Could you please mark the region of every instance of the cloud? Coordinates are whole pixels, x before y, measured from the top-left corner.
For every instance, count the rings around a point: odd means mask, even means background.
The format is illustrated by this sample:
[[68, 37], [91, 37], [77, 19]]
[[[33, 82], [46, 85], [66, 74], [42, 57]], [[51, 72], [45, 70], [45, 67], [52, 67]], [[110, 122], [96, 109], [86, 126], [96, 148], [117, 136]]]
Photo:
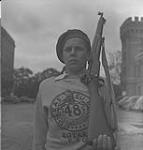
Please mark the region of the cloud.
[[113, 51], [121, 49], [121, 45], [119, 31], [120, 26], [127, 17], [134, 16], [138, 16], [143, 15], [143, 9], [142, 11], [143, 1], [141, 0], [107, 0], [109, 1], [101, 0], [100, 1], [94, 0], [81, 0], [64, 0], [6, 0], [2, 2], [2, 25], [4, 26], [14, 39], [16, 43], [15, 56], [15, 67], [22, 66], [27, 66], [36, 71], [41, 70], [47, 66], [53, 66], [59, 69], [64, 65], [60, 64], [56, 57], [55, 48], [56, 42], [60, 34], [71, 28], [78, 28], [82, 30], [88, 34], [91, 40], [92, 40], [95, 33], [97, 24], [98, 18], [97, 14], [99, 10], [104, 11], [104, 14], [107, 21], [104, 28], [104, 33], [106, 40], [106, 47], [108, 51]]

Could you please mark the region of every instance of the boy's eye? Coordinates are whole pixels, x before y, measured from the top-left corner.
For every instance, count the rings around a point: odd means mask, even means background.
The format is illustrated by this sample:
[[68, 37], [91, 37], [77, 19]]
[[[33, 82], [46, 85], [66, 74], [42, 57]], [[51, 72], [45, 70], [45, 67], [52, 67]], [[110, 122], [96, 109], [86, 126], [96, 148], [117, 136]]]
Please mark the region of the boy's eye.
[[72, 47], [66, 47], [64, 50], [64, 51], [69, 52], [72, 50]]
[[76, 46], [75, 49], [81, 51], [83, 50], [83, 48], [79, 46]]

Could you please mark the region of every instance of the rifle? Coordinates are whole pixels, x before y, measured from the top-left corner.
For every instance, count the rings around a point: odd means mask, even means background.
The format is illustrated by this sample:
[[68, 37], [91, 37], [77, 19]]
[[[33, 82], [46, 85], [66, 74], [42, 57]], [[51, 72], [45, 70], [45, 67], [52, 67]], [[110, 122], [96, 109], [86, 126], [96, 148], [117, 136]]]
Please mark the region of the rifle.
[[91, 100], [90, 105], [89, 119], [88, 134], [88, 140], [91, 141], [95, 138], [96, 138], [101, 134], [105, 134], [111, 136], [111, 134], [106, 118], [104, 110], [103, 98], [99, 95], [99, 90], [98, 83], [100, 68], [100, 55], [102, 44], [102, 39], [103, 27], [105, 23], [105, 20], [103, 16], [103, 13], [99, 13], [100, 17], [100, 18], [98, 22], [95, 36], [93, 40], [92, 47], [91, 56], [88, 68], [88, 72], [89, 74], [90, 80], [87, 85], [88, 87], [89, 92]]
[[[87, 73], [84, 78], [85, 83], [86, 83], [88, 88], [91, 101], [90, 102], [89, 117], [88, 136], [88, 144], [92, 144], [93, 139], [97, 138], [100, 134], [105, 134], [109, 136], [110, 136], [113, 141], [113, 145], [115, 145], [115, 143], [113, 135], [114, 130], [112, 129], [111, 124], [109, 118], [110, 115], [107, 115], [105, 111], [105, 106], [103, 97], [100, 96], [99, 91], [99, 80], [103, 80], [99, 78], [100, 68], [100, 57], [101, 47], [103, 50], [103, 40], [104, 42], [102, 35], [103, 31], [103, 27], [106, 21], [103, 16], [103, 13], [99, 12], [98, 15], [100, 15], [100, 17], [97, 26], [96, 32], [92, 43], [92, 47], [91, 54], [87, 71]], [[105, 69], [107, 61], [106, 59], [103, 64]], [[107, 74], [107, 69], [109, 68], [106, 68], [106, 76], [108, 73], [108, 78], [109, 76], [109, 71]], [[104, 58], [105, 56], [105, 52], [101, 52], [104, 53]]]

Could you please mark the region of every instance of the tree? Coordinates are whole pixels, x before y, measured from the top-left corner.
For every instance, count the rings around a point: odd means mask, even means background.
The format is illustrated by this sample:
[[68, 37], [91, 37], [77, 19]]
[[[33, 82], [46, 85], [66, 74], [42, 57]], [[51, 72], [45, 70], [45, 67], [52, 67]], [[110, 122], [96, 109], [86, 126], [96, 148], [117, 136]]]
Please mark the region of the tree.
[[56, 76], [60, 74], [60, 72], [53, 68], [48, 68], [41, 72], [39, 72], [35, 74], [33, 74], [33, 72], [28, 68], [22, 68], [24, 67], [16, 69], [15, 68], [14, 75], [14, 84], [15, 82], [13, 89], [13, 93], [19, 97], [22, 96], [26, 96], [31, 98], [35, 98], [37, 94], [39, 85], [42, 80], [43, 82], [43, 80], [52, 76]]
[[112, 81], [115, 94], [115, 97], [118, 99], [121, 95], [122, 91], [121, 93], [121, 79], [120, 81], [121, 73], [121, 68], [122, 58], [121, 51], [115, 51], [117, 52], [108, 53], [109, 59], [109, 68], [111, 79]]
[[121, 55], [121, 51], [115, 51], [117, 52], [109, 53], [109, 69], [111, 77], [112, 82], [115, 84], [119, 85], [120, 83], [121, 68], [122, 59]]
[[27, 85], [29, 81], [29, 78], [32, 77], [33, 73], [32, 70], [31, 70], [28, 68], [20, 67], [22, 68], [14, 69], [13, 80], [14, 80], [13, 89], [14, 90], [12, 90], [14, 94], [16, 94], [18, 96], [23, 96], [25, 94], [25, 90], [26, 90], [28, 86]]
[[53, 68], [48, 68], [44, 70], [44, 71], [36, 73], [34, 76], [38, 81], [39, 83], [44, 80], [44, 79], [49, 78], [53, 76], [57, 76], [61, 73], [60, 72]]
[[32, 69], [31, 71], [29, 68], [20, 67], [22, 68], [14, 69], [14, 78], [19, 79], [24, 79], [28, 78], [33, 75]]

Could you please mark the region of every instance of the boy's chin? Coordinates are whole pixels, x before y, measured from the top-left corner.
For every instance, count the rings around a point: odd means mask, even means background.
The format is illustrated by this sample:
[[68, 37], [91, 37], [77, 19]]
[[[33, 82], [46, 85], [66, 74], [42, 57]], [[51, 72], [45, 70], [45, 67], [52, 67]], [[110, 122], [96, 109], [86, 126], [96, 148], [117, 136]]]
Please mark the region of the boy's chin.
[[81, 67], [73, 64], [69, 66], [69, 70], [73, 72], [78, 72], [82, 70], [82, 67]]

